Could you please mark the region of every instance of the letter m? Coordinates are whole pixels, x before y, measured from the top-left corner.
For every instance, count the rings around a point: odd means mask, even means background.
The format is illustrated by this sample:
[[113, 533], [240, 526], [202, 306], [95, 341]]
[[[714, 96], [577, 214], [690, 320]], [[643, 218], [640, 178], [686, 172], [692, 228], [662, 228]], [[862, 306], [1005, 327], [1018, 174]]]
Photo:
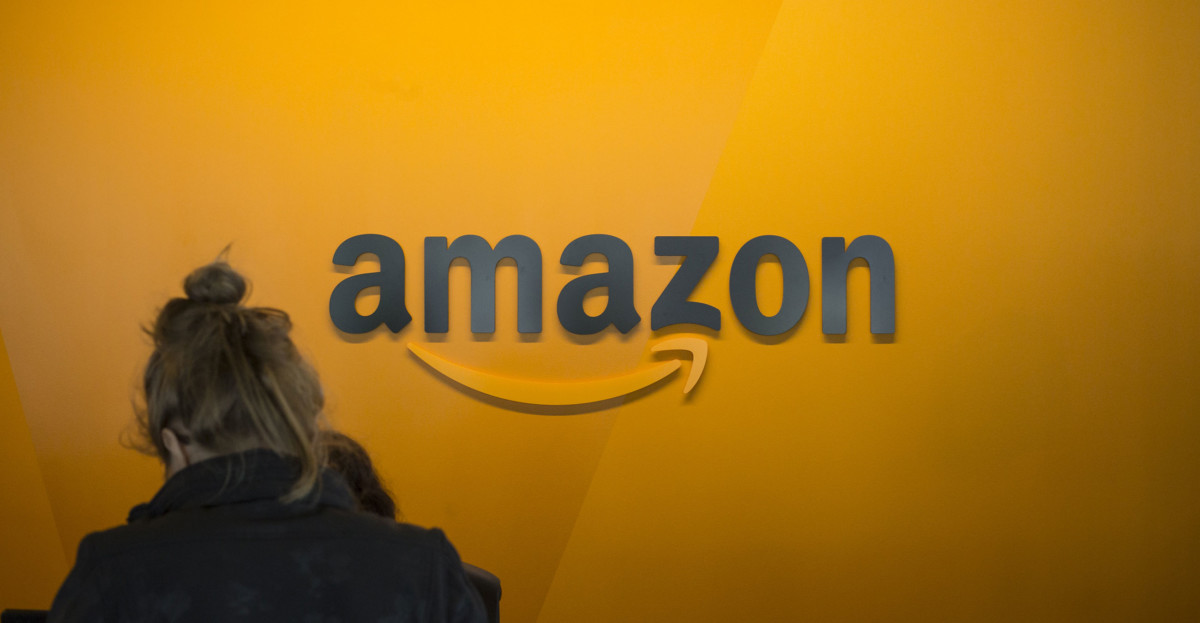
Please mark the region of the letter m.
[[529, 236], [513, 235], [500, 240], [494, 249], [481, 236], [465, 235], [448, 244], [446, 237], [425, 237], [424, 277], [425, 283], [425, 332], [430, 333], [448, 333], [449, 301], [449, 269], [455, 259], [465, 258], [470, 266], [471, 282], [471, 332], [476, 333], [493, 333], [495, 329], [495, 275], [498, 264], [504, 257], [513, 259], [518, 269], [518, 331], [522, 333], [539, 333], [542, 329], [542, 258], [539, 246]]

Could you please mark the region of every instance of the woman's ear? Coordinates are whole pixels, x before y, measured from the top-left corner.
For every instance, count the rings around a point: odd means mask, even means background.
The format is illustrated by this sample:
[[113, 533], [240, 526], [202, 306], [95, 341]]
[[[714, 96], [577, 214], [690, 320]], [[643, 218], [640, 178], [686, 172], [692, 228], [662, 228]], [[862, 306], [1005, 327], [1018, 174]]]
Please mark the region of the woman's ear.
[[170, 429], [164, 428], [161, 433], [163, 445], [167, 451], [166, 468], [166, 478], [168, 479], [176, 473], [186, 467], [190, 464], [190, 460], [185, 448], [180, 442], [176, 434]]

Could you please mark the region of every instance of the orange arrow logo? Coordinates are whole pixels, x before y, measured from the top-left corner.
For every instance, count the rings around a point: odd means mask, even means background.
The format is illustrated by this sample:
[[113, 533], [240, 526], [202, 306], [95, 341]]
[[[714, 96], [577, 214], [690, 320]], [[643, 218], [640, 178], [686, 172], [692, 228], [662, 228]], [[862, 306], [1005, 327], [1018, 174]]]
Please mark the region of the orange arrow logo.
[[[534, 405], [566, 406], [587, 404], [619, 397], [649, 386], [672, 374], [682, 366], [679, 359], [659, 362], [625, 374], [605, 378], [575, 381], [542, 381], [505, 376], [465, 366], [441, 357], [414, 343], [408, 343], [409, 350], [434, 370], [462, 385], [488, 395], [510, 401]], [[683, 391], [688, 394], [697, 383], [706, 363], [708, 351], [708, 343], [699, 337], [675, 337], [661, 341], [651, 348], [651, 352], [676, 351], [690, 351], [692, 363]]]

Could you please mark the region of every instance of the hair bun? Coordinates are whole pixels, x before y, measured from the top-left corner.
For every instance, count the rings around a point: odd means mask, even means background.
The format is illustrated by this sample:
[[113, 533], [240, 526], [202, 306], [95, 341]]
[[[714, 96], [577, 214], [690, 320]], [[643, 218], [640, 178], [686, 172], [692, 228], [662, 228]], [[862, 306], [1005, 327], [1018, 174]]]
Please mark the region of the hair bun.
[[227, 263], [223, 261], [217, 261], [198, 268], [186, 277], [184, 281], [184, 289], [189, 300], [202, 303], [231, 304], [239, 302], [245, 294], [246, 288], [246, 280]]

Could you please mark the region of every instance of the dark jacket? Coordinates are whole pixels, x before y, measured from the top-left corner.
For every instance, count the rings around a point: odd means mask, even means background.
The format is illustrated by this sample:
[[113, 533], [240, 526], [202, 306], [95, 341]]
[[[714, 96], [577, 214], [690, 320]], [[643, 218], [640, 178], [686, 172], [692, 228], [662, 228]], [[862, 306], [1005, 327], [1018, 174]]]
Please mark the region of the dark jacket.
[[269, 451], [257, 450], [196, 463], [171, 477], [152, 500], [131, 510], [128, 525], [89, 535], [80, 544], [76, 564], [53, 602], [50, 622], [160, 622], [277, 621], [313, 623], [358, 622], [485, 622], [481, 600], [465, 578], [459, 556], [440, 530], [423, 529], [354, 511], [353, 499], [341, 477], [325, 471], [317, 488], [303, 500], [285, 504], [278, 500], [293, 484], [298, 465]]

